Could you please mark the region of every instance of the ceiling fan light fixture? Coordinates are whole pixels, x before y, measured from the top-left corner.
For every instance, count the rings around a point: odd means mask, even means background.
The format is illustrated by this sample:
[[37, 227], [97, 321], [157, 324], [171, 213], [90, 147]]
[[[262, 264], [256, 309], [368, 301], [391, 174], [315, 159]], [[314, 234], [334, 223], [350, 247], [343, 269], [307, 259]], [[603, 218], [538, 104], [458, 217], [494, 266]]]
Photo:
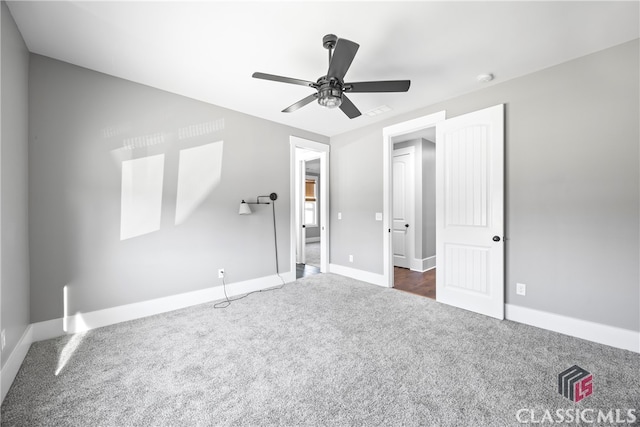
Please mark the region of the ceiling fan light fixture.
[[311, 94], [282, 110], [283, 113], [291, 113], [317, 100], [320, 106], [330, 109], [338, 107], [350, 119], [354, 119], [362, 114], [345, 93], [359, 93], [400, 92], [407, 92], [411, 82], [407, 80], [369, 81], [345, 83], [344, 78], [359, 48], [358, 44], [346, 39], [342, 39], [332, 34], [327, 34], [323, 39], [323, 46], [329, 51], [329, 65], [326, 75], [318, 78], [316, 82], [257, 72], [253, 73], [252, 77], [267, 80], [304, 86], [315, 89], [315, 93]]
[[342, 89], [335, 87], [327, 87], [319, 89], [318, 98], [318, 103], [322, 106], [330, 109], [339, 107], [342, 103]]

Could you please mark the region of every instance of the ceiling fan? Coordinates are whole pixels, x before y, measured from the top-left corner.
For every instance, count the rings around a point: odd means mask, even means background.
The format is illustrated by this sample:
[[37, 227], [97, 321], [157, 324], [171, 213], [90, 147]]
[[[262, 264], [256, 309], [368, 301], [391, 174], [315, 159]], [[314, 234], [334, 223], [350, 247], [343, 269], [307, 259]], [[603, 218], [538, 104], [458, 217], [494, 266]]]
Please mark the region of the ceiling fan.
[[360, 45], [346, 39], [342, 39], [332, 34], [323, 36], [323, 45], [329, 52], [329, 67], [326, 75], [321, 77], [315, 82], [263, 73], [256, 72], [251, 76], [255, 78], [306, 86], [313, 88], [317, 91], [281, 111], [284, 112], [293, 112], [317, 99], [319, 104], [327, 108], [334, 108], [338, 107], [351, 119], [358, 117], [362, 114], [344, 93], [401, 92], [407, 92], [410, 86], [410, 80], [351, 82], [344, 82], [344, 78]]

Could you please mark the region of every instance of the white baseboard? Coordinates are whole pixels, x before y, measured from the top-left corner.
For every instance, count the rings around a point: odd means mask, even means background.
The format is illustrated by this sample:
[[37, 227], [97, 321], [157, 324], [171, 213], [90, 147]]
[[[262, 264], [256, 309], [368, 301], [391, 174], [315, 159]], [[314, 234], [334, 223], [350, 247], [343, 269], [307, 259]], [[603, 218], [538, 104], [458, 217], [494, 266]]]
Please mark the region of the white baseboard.
[[334, 264], [329, 264], [329, 271], [333, 273], [359, 280], [380, 286], [384, 287], [388, 287], [388, 283], [386, 282], [382, 274], [373, 273], [340, 265]]
[[436, 267], [436, 256], [433, 256], [425, 258], [422, 260], [423, 264], [423, 270], [421, 271], [427, 271], [432, 269]]
[[24, 359], [33, 341], [32, 336], [32, 326], [28, 325], [13, 351], [9, 356], [4, 366], [0, 371], [0, 404], [2, 403], [21, 366]]
[[640, 332], [620, 328], [541, 311], [513, 305], [509, 304], [505, 304], [505, 317], [506, 319], [575, 337], [618, 348], [640, 353]]
[[[33, 342], [54, 338], [65, 334], [81, 332], [93, 329], [163, 313], [213, 301], [224, 299], [224, 294], [222, 286], [217, 286], [206, 289], [135, 303], [84, 313], [80, 313], [70, 316], [32, 324], [33, 330]], [[226, 292], [229, 297], [240, 295], [259, 290], [278, 286], [283, 283], [277, 275], [273, 275], [226, 285]], [[281, 275], [283, 280], [287, 283], [295, 280], [295, 273], [288, 272]]]
[[410, 270], [415, 271], [421, 272], [425, 272], [432, 269], [436, 267], [436, 257], [432, 256], [423, 259], [419, 259], [415, 258], [410, 260]]

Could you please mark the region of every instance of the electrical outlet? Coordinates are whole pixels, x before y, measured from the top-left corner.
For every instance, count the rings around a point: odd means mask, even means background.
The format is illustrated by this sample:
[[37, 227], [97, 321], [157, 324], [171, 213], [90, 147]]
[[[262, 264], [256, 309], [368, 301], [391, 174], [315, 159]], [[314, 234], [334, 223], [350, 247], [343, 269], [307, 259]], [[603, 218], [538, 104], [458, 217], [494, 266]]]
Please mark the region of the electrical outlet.
[[5, 330], [2, 330], [0, 334], [0, 347], [3, 351], [6, 344], [6, 337]]
[[218, 270], [218, 278], [224, 278], [225, 273], [224, 268], [222, 268]]
[[517, 283], [516, 286], [516, 294], [519, 295], [525, 296], [526, 294], [526, 284], [521, 283]]
[[351, 262], [352, 264], [353, 260], [353, 255], [349, 255], [349, 262]]
[[338, 220], [341, 220], [342, 218], [342, 214], [343, 213], [339, 212], [338, 213], [337, 217], [338, 215]]

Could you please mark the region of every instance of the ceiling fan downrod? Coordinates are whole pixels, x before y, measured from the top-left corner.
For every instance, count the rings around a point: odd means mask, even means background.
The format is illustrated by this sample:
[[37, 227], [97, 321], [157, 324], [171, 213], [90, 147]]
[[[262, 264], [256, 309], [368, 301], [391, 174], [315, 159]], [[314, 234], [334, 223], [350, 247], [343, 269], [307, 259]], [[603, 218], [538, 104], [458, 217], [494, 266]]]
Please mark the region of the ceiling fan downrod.
[[327, 49], [328, 50], [329, 64], [331, 63], [333, 50], [335, 47], [338, 38], [336, 35], [332, 34], [328, 34], [323, 37], [323, 47]]

